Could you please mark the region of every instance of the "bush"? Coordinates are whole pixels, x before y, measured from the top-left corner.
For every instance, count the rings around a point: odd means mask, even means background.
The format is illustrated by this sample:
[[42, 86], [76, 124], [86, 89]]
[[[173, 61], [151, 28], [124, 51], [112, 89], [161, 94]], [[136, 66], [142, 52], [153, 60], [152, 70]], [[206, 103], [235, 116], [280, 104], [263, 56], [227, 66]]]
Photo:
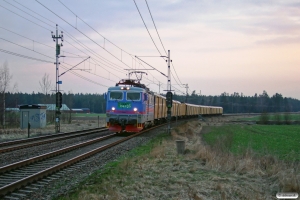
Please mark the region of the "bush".
[[259, 124], [268, 124], [269, 122], [270, 117], [268, 113], [264, 111], [260, 116], [259, 119]]
[[284, 119], [286, 124], [291, 124], [291, 115], [289, 113], [285, 113], [284, 115]]
[[274, 119], [276, 122], [274, 123], [278, 124], [281, 124], [281, 115], [278, 113], [276, 113], [274, 117]]

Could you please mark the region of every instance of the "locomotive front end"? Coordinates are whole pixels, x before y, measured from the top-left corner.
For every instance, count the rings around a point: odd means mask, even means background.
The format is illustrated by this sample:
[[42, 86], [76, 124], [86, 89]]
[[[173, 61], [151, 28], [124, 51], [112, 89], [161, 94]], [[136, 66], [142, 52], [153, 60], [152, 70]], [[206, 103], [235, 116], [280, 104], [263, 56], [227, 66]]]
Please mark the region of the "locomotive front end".
[[143, 89], [139, 88], [131, 87], [110, 87], [107, 94], [106, 119], [107, 126], [110, 131], [117, 132], [138, 132], [142, 130], [144, 126], [143, 123], [143, 111], [144, 107], [143, 104], [144, 100]]

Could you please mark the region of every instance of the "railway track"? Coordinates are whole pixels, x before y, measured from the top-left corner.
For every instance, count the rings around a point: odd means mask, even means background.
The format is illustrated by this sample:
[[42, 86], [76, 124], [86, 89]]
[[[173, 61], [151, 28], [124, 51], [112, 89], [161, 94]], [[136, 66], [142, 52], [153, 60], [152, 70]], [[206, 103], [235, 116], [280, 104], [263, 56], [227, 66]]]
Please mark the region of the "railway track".
[[68, 139], [82, 136], [86, 135], [101, 132], [109, 130], [103, 126], [102, 128], [98, 128], [86, 130], [78, 131], [63, 133], [49, 135], [25, 139], [9, 141], [10, 142], [4, 142], [0, 143], [0, 153], [2, 153], [12, 151], [19, 149], [35, 146], [39, 145]]
[[[79, 162], [93, 155], [124, 142], [130, 139], [152, 130], [152, 128], [136, 134], [126, 137], [119, 137], [113, 134], [99, 138], [94, 139], [67, 147], [62, 149], [28, 159], [5, 166], [0, 168], [0, 198], [15, 199], [22, 199], [28, 193], [33, 192], [37, 187], [34, 182], [42, 179], [39, 183], [46, 184], [50, 181], [58, 178], [57, 172], [66, 168], [72, 170], [72, 165]], [[26, 189], [19, 189], [25, 186], [26, 186]], [[18, 192], [13, 192], [18, 189]], [[7, 196], [8, 193], [11, 196]], [[154, 128], [158, 128], [158, 126]], [[32, 184], [29, 186], [27, 185]]]

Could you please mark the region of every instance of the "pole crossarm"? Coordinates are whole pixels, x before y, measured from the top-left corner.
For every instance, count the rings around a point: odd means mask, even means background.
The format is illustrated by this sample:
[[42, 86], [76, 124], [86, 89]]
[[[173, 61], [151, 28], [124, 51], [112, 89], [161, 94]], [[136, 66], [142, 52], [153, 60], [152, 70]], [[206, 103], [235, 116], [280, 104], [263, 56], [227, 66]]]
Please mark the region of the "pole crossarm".
[[76, 65], [67, 70], [58, 76], [59, 77], [63, 75], [67, 72], [71, 70], [77, 66], [85, 61], [91, 57], [89, 57], [87, 58]]
[[154, 67], [149, 64], [141, 59], [137, 56], [134, 56], [137, 58], [141, 61], [143, 62], [152, 68], [154, 69], [152, 70], [155, 70], [162, 74], [163, 76], [168, 77], [168, 76], [158, 70]]

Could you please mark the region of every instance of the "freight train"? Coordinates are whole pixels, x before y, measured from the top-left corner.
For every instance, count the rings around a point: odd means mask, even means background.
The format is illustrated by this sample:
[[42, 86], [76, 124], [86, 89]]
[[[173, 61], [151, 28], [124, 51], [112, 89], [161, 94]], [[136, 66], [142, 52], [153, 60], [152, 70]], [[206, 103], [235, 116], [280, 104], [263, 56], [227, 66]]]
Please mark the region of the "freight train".
[[[105, 95], [106, 103], [106, 124], [110, 131], [117, 132], [138, 132], [148, 127], [165, 122], [167, 119], [167, 114], [166, 97], [152, 92], [143, 84], [141, 84], [139, 80], [127, 79], [123, 79], [113, 87], [109, 87], [108, 91]], [[172, 120], [177, 119], [195, 117], [199, 115], [223, 115], [223, 108], [221, 107], [206, 106], [184, 103], [174, 100], [172, 101], [171, 116]]]

